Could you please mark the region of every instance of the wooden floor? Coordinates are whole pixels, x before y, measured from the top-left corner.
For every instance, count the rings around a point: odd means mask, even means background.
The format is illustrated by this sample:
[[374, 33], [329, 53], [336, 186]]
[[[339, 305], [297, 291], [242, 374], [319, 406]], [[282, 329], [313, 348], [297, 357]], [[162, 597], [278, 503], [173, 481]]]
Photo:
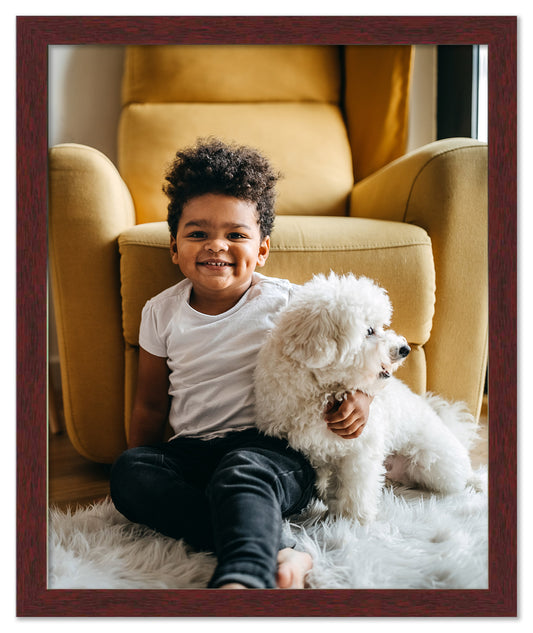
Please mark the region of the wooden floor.
[[107, 496], [109, 492], [109, 478], [110, 466], [89, 461], [80, 455], [73, 447], [65, 431], [58, 434], [51, 434], [49, 441], [49, 505], [63, 509], [89, 505]]
[[[51, 433], [49, 441], [49, 505], [64, 509], [68, 507], [86, 506], [106, 497], [109, 492], [109, 478], [110, 466], [91, 462], [78, 454], [71, 444], [65, 431], [58, 433]], [[487, 404], [484, 400], [480, 424], [480, 440], [477, 446], [473, 449], [471, 457], [474, 468], [478, 467], [488, 462], [488, 427]]]

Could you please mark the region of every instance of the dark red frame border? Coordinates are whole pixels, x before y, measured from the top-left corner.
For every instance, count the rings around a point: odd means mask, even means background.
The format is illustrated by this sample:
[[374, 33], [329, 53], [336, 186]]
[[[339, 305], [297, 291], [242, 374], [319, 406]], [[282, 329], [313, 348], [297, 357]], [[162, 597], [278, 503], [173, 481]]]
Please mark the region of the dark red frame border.
[[[517, 612], [516, 374], [517, 366], [516, 327], [517, 118], [517, 17], [176, 17], [100, 17], [17, 17], [17, 504], [17, 616], [150, 616], [285, 617], [486, 616], [513, 617]], [[211, 590], [47, 590], [47, 117], [48, 45], [68, 44], [138, 44], [240, 44], [487, 44], [489, 48], [489, 241], [490, 360], [489, 379], [491, 425], [499, 431], [489, 437], [490, 530], [489, 589], [464, 591], [364, 590], [262, 591], [251, 600], [246, 592], [218, 592]]]

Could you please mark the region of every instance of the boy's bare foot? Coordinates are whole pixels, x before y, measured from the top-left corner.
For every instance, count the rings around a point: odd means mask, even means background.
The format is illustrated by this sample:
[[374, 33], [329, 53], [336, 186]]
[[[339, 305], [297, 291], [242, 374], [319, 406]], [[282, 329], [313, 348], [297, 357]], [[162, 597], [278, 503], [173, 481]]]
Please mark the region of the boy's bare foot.
[[313, 563], [313, 559], [308, 553], [295, 550], [291, 548], [285, 548], [278, 553], [277, 587], [283, 589], [303, 589], [305, 586], [305, 575], [312, 569]]
[[[313, 563], [313, 559], [308, 553], [295, 550], [291, 548], [286, 548], [278, 552], [277, 587], [281, 589], [303, 589], [305, 586], [305, 575], [312, 569]], [[219, 587], [219, 589], [248, 589], [243, 584], [236, 583], [228, 583]]]

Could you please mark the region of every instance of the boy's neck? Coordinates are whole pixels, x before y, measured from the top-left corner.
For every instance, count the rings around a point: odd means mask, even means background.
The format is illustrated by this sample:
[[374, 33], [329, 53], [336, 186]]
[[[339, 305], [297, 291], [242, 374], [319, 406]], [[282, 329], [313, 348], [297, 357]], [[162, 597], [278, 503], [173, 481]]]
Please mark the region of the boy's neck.
[[189, 305], [195, 310], [200, 313], [212, 316], [225, 313], [237, 304], [252, 285], [252, 279], [250, 282], [243, 291], [236, 295], [225, 296], [224, 293], [216, 292], [209, 294], [199, 294], [193, 287], [189, 299]]

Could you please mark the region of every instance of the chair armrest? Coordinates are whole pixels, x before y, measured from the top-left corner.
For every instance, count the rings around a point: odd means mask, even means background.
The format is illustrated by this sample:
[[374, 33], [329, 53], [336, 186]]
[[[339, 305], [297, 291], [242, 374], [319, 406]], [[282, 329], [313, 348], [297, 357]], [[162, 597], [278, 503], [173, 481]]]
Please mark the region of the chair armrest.
[[482, 399], [488, 352], [488, 286], [487, 231], [488, 227], [487, 145], [471, 139], [446, 139], [425, 146], [397, 160], [355, 185], [350, 202], [350, 215], [408, 222], [424, 228], [432, 240], [436, 279], [436, 303], [431, 338], [425, 346], [428, 366], [427, 388], [449, 399], [465, 401], [474, 415], [479, 416]]
[[49, 152], [49, 248], [53, 299], [57, 325], [66, 428], [74, 447], [84, 456], [94, 461], [110, 463], [126, 446], [124, 427], [124, 344], [122, 330], [118, 237], [121, 232], [135, 223], [134, 205], [128, 190], [112, 162], [95, 149], [81, 145], [66, 144], [53, 147]]

